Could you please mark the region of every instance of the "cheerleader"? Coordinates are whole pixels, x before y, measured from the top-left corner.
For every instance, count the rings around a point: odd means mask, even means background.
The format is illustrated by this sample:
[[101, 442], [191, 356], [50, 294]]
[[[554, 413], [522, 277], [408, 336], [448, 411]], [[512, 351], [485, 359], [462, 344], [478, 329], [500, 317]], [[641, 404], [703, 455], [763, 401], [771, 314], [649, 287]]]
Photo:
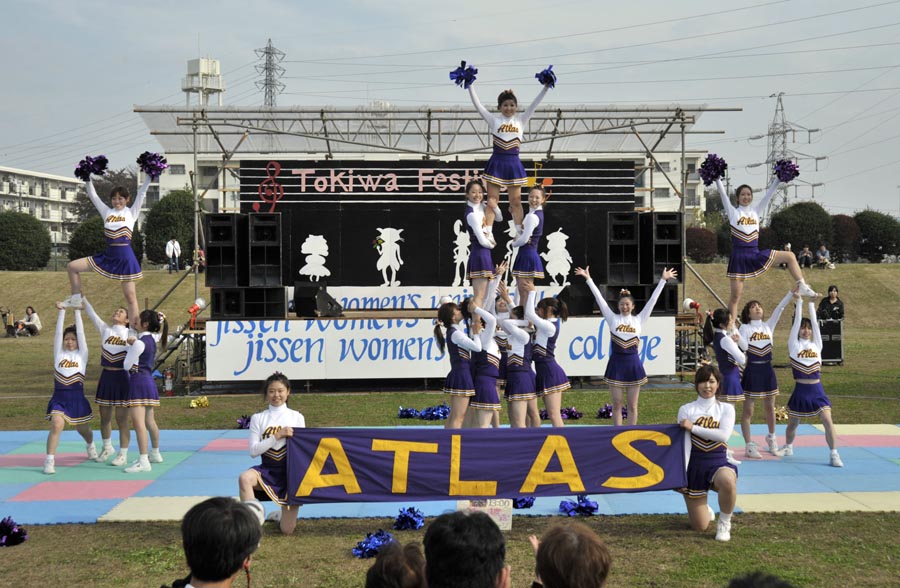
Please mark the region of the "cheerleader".
[[[478, 307], [483, 307], [485, 302], [485, 294], [489, 284], [494, 275], [494, 267], [491, 257], [491, 250], [496, 244], [488, 239], [484, 231], [484, 224], [486, 207], [483, 201], [484, 193], [484, 185], [478, 180], [471, 180], [466, 185], [466, 197], [467, 201], [465, 219], [470, 242], [470, 252], [468, 262], [467, 276], [473, 287], [475, 303]], [[496, 212], [495, 220], [503, 221], [499, 208]]]
[[257, 492], [280, 506], [280, 510], [270, 514], [269, 520], [279, 521], [281, 533], [291, 535], [296, 527], [298, 507], [288, 505], [286, 437], [292, 437], [294, 428], [305, 428], [305, 419], [301, 413], [288, 408], [287, 403], [292, 386], [285, 375], [276, 372], [267, 378], [264, 387], [264, 394], [269, 405], [267, 409], [252, 416], [250, 422], [250, 457], [262, 456], [262, 463], [243, 472], [239, 477], [239, 494], [242, 501], [255, 512], [262, 522], [264, 509], [256, 498]]
[[534, 279], [544, 279], [543, 265], [537, 250], [540, 239], [543, 233], [544, 221], [543, 207], [548, 198], [542, 186], [534, 186], [528, 193], [529, 212], [524, 219], [523, 232], [513, 241], [512, 246], [518, 250], [512, 272], [515, 277], [519, 302], [523, 304], [529, 293], [534, 287]]
[[589, 268], [576, 268], [575, 275], [584, 277], [609, 328], [612, 343], [610, 356], [605, 373], [605, 379], [609, 386], [612, 400], [614, 425], [618, 426], [622, 424], [622, 408], [627, 400], [627, 424], [636, 426], [638, 418], [638, 404], [640, 387], [648, 381], [638, 351], [643, 325], [649, 318], [658, 299], [668, 280], [677, 278], [677, 270], [663, 268], [661, 279], [641, 313], [636, 316], [632, 314], [635, 301], [628, 290], [621, 290], [618, 304], [619, 314], [613, 312], [590, 277]]
[[[446, 345], [451, 365], [451, 369], [445, 380], [443, 392], [450, 395], [450, 412], [445, 428], [457, 429], [462, 427], [470, 400], [475, 394], [471, 363], [471, 354], [482, 351], [481, 338], [477, 336], [481, 330], [480, 321], [473, 321], [472, 330], [473, 338], [469, 338], [459, 326], [464, 317], [459, 305], [453, 302], [446, 302], [438, 310], [438, 321], [434, 329], [434, 336], [442, 353]], [[446, 339], [441, 330], [441, 325], [447, 330]], [[471, 298], [464, 302], [468, 306], [471, 302]]]
[[744, 393], [741, 383], [741, 369], [746, 363], [746, 356], [739, 346], [740, 335], [733, 331], [733, 317], [727, 309], [721, 308], [714, 311], [712, 319], [714, 328], [713, 346], [718, 367], [722, 376], [719, 382], [717, 398], [722, 401], [731, 403], [744, 402]]
[[769, 319], [763, 323], [764, 310], [758, 300], [749, 301], [744, 307], [741, 313], [741, 319], [739, 347], [745, 351], [748, 359], [742, 377], [741, 384], [744, 394], [741, 428], [745, 443], [745, 456], [756, 460], [762, 458], [758, 447], [751, 437], [751, 424], [756, 398], [763, 398], [768, 434], [766, 440], [770, 452], [775, 455], [780, 454], [775, 433], [775, 399], [779, 392], [776, 376], [772, 364], [772, 343], [774, 339], [774, 330], [786, 306], [793, 296], [789, 291], [775, 309]]
[[797, 260], [790, 251], [760, 250], [758, 245], [760, 222], [760, 211], [765, 211], [780, 182], [776, 175], [761, 200], [754, 206], [752, 188], [747, 185], [740, 185], [735, 192], [738, 206], [732, 205], [721, 179], [714, 180], [730, 223], [732, 240], [732, 249], [727, 268], [727, 276], [730, 281], [730, 296], [728, 309], [732, 317], [737, 316], [737, 310], [744, 287], [744, 280], [754, 278], [764, 273], [774, 264], [785, 264], [800, 289], [800, 294], [804, 296], [815, 296], [816, 294], [806, 283]]
[[[481, 341], [482, 351], [474, 353], [473, 370], [473, 382], [475, 394], [469, 405], [474, 415], [474, 425], [479, 428], [490, 428], [495, 417], [499, 417], [500, 404], [497, 383], [501, 358], [500, 350], [495, 338], [497, 319], [489, 311], [475, 306], [475, 313], [474, 322], [484, 321], [478, 337]], [[493, 297], [494, 292], [489, 291], [488, 296]]]
[[[161, 323], [165, 325], [165, 317], [156, 311], [147, 309], [142, 312], [139, 319], [141, 331], [137, 339], [129, 339], [129, 348], [123, 366], [130, 374], [129, 396], [127, 404], [136, 435], [140, 453], [138, 460], [123, 470], [127, 473], [151, 472], [151, 463], [162, 463], [163, 459], [159, 449], [159, 429], [154, 417], [154, 409], [160, 405], [157, 386], [152, 377], [156, 355], [156, 341], [154, 333], [159, 333]], [[167, 331], [164, 327], [160, 340], [166, 340]], [[151, 448], [148, 455], [148, 431]]]
[[54, 342], [54, 353], [55, 375], [54, 392], [48, 404], [46, 418], [51, 423], [46, 444], [46, 456], [43, 468], [45, 474], [55, 474], [55, 455], [62, 432], [66, 424], [74, 425], [77, 431], [86, 442], [87, 459], [96, 460], [98, 454], [93, 441], [93, 433], [88, 422], [93, 418], [90, 404], [85, 397], [83, 386], [88, 358], [88, 350], [80, 310], [75, 309], [75, 326], [64, 327], [66, 310], [62, 303], [57, 303], [59, 310]]
[[536, 330], [533, 346], [533, 357], [536, 374], [536, 393], [539, 398], [543, 398], [545, 408], [554, 427], [563, 427], [564, 423], [561, 414], [561, 404], [562, 392], [571, 388], [567, 375], [555, 360], [555, 348], [560, 331], [561, 323], [568, 319], [568, 310], [566, 304], [554, 298], [544, 298], [535, 306], [536, 292], [532, 289], [529, 293], [525, 308], [525, 318], [533, 324]]
[[688, 461], [687, 474], [687, 486], [679, 491], [684, 495], [692, 530], [704, 531], [716, 515], [706, 500], [709, 489], [717, 492], [720, 512], [716, 536], [717, 541], [730, 541], [731, 520], [737, 497], [736, 483], [738, 474], [737, 468], [726, 459], [727, 442], [733, 430], [735, 418], [734, 408], [731, 404], [719, 402], [717, 398], [717, 388], [721, 380], [719, 371], [714, 366], [704, 365], [699, 368], [695, 375], [695, 386], [698, 396], [696, 400], [680, 407], [677, 418], [679, 424], [690, 436], [690, 444], [684, 447]]
[[118, 308], [113, 312], [110, 325], [100, 319], [86, 298], [82, 298], [85, 310], [100, 334], [101, 340], [101, 365], [102, 369], [98, 384], [95, 402], [100, 407], [102, 448], [97, 458], [97, 462], [105, 462], [115, 453], [111, 442], [112, 418], [114, 413], [119, 435], [120, 449], [109, 465], [118, 467], [126, 465], [128, 449], [130, 442], [130, 430], [128, 426], [128, 416], [129, 372], [124, 369], [124, 360], [127, 354], [129, 333], [127, 326], [129, 315], [125, 308]]
[[524, 307], [518, 306], [510, 310], [510, 317], [500, 322], [507, 335], [509, 347], [507, 362], [505, 397], [508, 403], [509, 419], [511, 428], [540, 427], [540, 418], [537, 406], [536, 383], [536, 376], [531, 366], [533, 349], [531, 335], [526, 329], [529, 323], [524, 319]]
[[[801, 418], [808, 418], [818, 415], [823, 423], [827, 443], [830, 449], [830, 465], [834, 467], [844, 467], [836, 447], [836, 438], [831, 411], [831, 404], [823, 389], [820, 378], [822, 339], [817, 321], [802, 317], [802, 300], [796, 288], [793, 294], [796, 299], [795, 314], [788, 345], [795, 386], [787, 405], [788, 409], [789, 421], [786, 432], [786, 445], [782, 448], [785, 456], [793, 456], [793, 441]], [[808, 307], [810, 317], [815, 317], [815, 304], [810, 300]]]
[[82, 292], [81, 273], [92, 270], [105, 277], [121, 282], [129, 316], [137, 317], [139, 313], [135, 282], [143, 277], [140, 265], [131, 247], [132, 235], [141, 210], [144, 198], [151, 182], [151, 176], [146, 174], [132, 205], [128, 206], [130, 195], [124, 187], [117, 187], [112, 190], [110, 197], [111, 207], [107, 206], [99, 197], [90, 178], [86, 182], [86, 191], [91, 201], [104, 220], [104, 233], [107, 245], [104, 253], [72, 261], [67, 265], [67, 269], [72, 295], [64, 302], [70, 307], [81, 307]]
[[521, 187], [526, 185], [527, 176], [524, 167], [519, 158], [520, 145], [524, 137], [524, 129], [551, 86], [547, 83], [532, 103], [524, 113], [518, 114], [518, 101], [512, 90], [505, 90], [499, 94], [497, 102], [500, 115], [493, 115], [482, 105], [475, 92], [473, 84], [468, 87], [470, 97], [474, 106], [484, 120], [488, 123], [493, 139], [493, 153], [486, 166], [482, 176], [487, 183], [487, 196], [488, 204], [485, 214], [485, 229], [489, 236], [494, 218], [494, 211], [498, 206], [501, 187], [505, 187], [509, 193], [510, 211], [516, 225], [522, 225], [524, 212], [521, 202]]

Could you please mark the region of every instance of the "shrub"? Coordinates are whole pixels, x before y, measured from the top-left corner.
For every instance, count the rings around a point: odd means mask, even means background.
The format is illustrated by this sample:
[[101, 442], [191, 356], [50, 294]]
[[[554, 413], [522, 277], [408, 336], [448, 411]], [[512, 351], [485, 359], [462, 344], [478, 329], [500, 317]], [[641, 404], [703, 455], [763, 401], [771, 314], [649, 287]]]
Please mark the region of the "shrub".
[[833, 236], [833, 244], [830, 248], [832, 255], [832, 260], [837, 262], [850, 261], [854, 260], [858, 257], [861, 234], [859, 226], [852, 216], [840, 214], [832, 216]]
[[717, 238], [714, 232], [704, 228], [696, 227], [691, 227], [686, 229], [686, 251], [689, 258], [698, 263], [708, 263], [712, 261], [716, 255], [717, 251]]
[[180, 242], [182, 253], [180, 259], [181, 263], [189, 263], [192, 259], [192, 248], [194, 240], [193, 219], [193, 196], [191, 192], [184, 190], [176, 190], [170, 192], [156, 203], [147, 214], [144, 227], [147, 249], [147, 258], [156, 263], [167, 263], [168, 259], [165, 254], [166, 243], [174, 236]]
[[889, 215], [871, 210], [867, 210], [857, 213], [854, 217], [861, 234], [859, 249], [860, 256], [873, 263], [878, 263], [882, 261], [884, 255], [894, 255], [900, 252], [900, 223]]
[[790, 242], [794, 251], [800, 251], [804, 245], [808, 245], [814, 252], [822, 243], [829, 247], [832, 243], [833, 232], [831, 216], [818, 204], [814, 202], [800, 202], [779, 211], [773, 215], [770, 226], [774, 234], [774, 243], [782, 244]]
[[11, 271], [26, 271], [42, 269], [46, 266], [50, 258], [52, 244], [49, 232], [40, 220], [26, 213], [8, 211], [0, 213], [0, 270]]

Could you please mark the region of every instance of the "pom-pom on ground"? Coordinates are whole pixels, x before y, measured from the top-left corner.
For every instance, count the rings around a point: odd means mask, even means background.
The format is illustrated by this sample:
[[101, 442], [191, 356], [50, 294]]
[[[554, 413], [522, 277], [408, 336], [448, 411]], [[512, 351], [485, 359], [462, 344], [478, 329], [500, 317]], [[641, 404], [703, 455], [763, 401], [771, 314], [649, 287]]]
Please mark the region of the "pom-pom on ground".
[[421, 528], [424, 524], [424, 516], [422, 512], [414, 507], [407, 507], [409, 508], [399, 510], [399, 514], [395, 520], [393, 527], [396, 530], [415, 530]]
[[588, 499], [587, 495], [577, 495], [577, 501], [565, 500], [560, 503], [559, 510], [560, 513], [570, 517], [579, 516], [592, 516], [598, 509], [598, 503]]
[[358, 542], [357, 546], [352, 549], [354, 556], [361, 559], [371, 558], [376, 556], [381, 547], [393, 541], [393, 535], [380, 529], [374, 533], [367, 533], [366, 538]]
[[28, 539], [28, 534], [24, 527], [19, 526], [11, 517], [5, 517], [0, 522], [0, 547], [11, 547], [22, 543]]

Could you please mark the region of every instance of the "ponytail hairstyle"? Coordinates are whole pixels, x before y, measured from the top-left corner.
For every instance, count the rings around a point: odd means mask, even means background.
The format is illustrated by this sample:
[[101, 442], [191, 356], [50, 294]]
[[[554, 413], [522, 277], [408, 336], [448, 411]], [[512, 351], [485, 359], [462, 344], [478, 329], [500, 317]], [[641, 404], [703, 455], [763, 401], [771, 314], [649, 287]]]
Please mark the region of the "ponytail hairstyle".
[[159, 332], [160, 326], [159, 316], [157, 311], [149, 309], [146, 309], [139, 314], [139, 326], [145, 323], [148, 325], [146, 330], [152, 333]]
[[442, 354], [445, 348], [445, 340], [441, 329], [442, 324], [446, 330], [453, 326], [453, 319], [455, 312], [460, 307], [453, 301], [442, 304], [438, 311], [438, 318], [434, 328], [434, 337]]
[[500, 93], [497, 100], [498, 104], [498, 111], [503, 103], [508, 100], [512, 100], [518, 105], [517, 99], [514, 93], [511, 89], [506, 89]]
[[561, 301], [557, 298], [549, 297], [547, 298], [543, 298], [537, 305], [537, 309], [545, 309], [551, 313], [554, 317], [558, 317], [561, 321], [565, 322], [569, 315], [568, 309], [565, 301]]
[[716, 328], [722, 329], [726, 329], [731, 318], [731, 314], [726, 308], [720, 308], [715, 310], [712, 317], [713, 325]]
[[745, 305], [741, 311], [740, 318], [742, 324], [749, 324], [751, 319], [749, 314], [751, 306], [756, 305], [762, 308], [762, 306], [760, 302], [756, 300], [749, 300]]
[[268, 386], [273, 383], [278, 382], [284, 385], [288, 392], [292, 391], [291, 390], [291, 385], [290, 381], [287, 376], [280, 372], [275, 372], [265, 380], [262, 389], [262, 393], [265, 397], [267, 393]]
[[476, 318], [470, 310], [474, 297], [469, 296], [463, 299], [459, 306], [461, 312], [465, 321], [466, 321], [467, 326], [472, 326], [472, 321]]

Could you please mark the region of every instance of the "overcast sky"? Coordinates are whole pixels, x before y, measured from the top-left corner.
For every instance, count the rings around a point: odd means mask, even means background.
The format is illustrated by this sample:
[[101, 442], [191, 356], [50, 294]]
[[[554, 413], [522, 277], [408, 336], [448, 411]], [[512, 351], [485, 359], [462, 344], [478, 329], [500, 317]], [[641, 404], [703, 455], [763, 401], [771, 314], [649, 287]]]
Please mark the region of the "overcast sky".
[[774, 94], [784, 92], [785, 117], [799, 128], [820, 129], [814, 133], [799, 132], [790, 147], [822, 161], [800, 160], [802, 179], [822, 186], [799, 185], [797, 200], [814, 199], [831, 212], [851, 214], [867, 207], [898, 216], [900, 205], [900, 0], [671, 1], [525, 0], [516, 3], [463, 0], [435, 2], [419, 0], [305, 2], [226, 0], [212, 2], [158, 1], [154, 3], [34, 0], [4, 3], [0, 51], [4, 59], [0, 107], [0, 165], [68, 175], [84, 154], [106, 153], [116, 169], [131, 164], [140, 151], [160, 149], [132, 108], [136, 105], [185, 104], [180, 87], [187, 60], [202, 56], [220, 59], [227, 88], [225, 104], [261, 106], [255, 51], [269, 40], [286, 54], [279, 106], [361, 106], [379, 98], [400, 106], [468, 106], [467, 95], [449, 82], [446, 74], [463, 58], [480, 68], [478, 86], [486, 104], [501, 89], [512, 86], [526, 103], [538, 88], [532, 74], [552, 63], [560, 81], [544, 104], [557, 106], [704, 103], [712, 107], [742, 107], [742, 113], [704, 114], [697, 128], [726, 131], [724, 135], [693, 138], [689, 146], [719, 153], [729, 162], [733, 181], [761, 187], [765, 179], [764, 167], [746, 167], [766, 159], [766, 133], [775, 113]]

